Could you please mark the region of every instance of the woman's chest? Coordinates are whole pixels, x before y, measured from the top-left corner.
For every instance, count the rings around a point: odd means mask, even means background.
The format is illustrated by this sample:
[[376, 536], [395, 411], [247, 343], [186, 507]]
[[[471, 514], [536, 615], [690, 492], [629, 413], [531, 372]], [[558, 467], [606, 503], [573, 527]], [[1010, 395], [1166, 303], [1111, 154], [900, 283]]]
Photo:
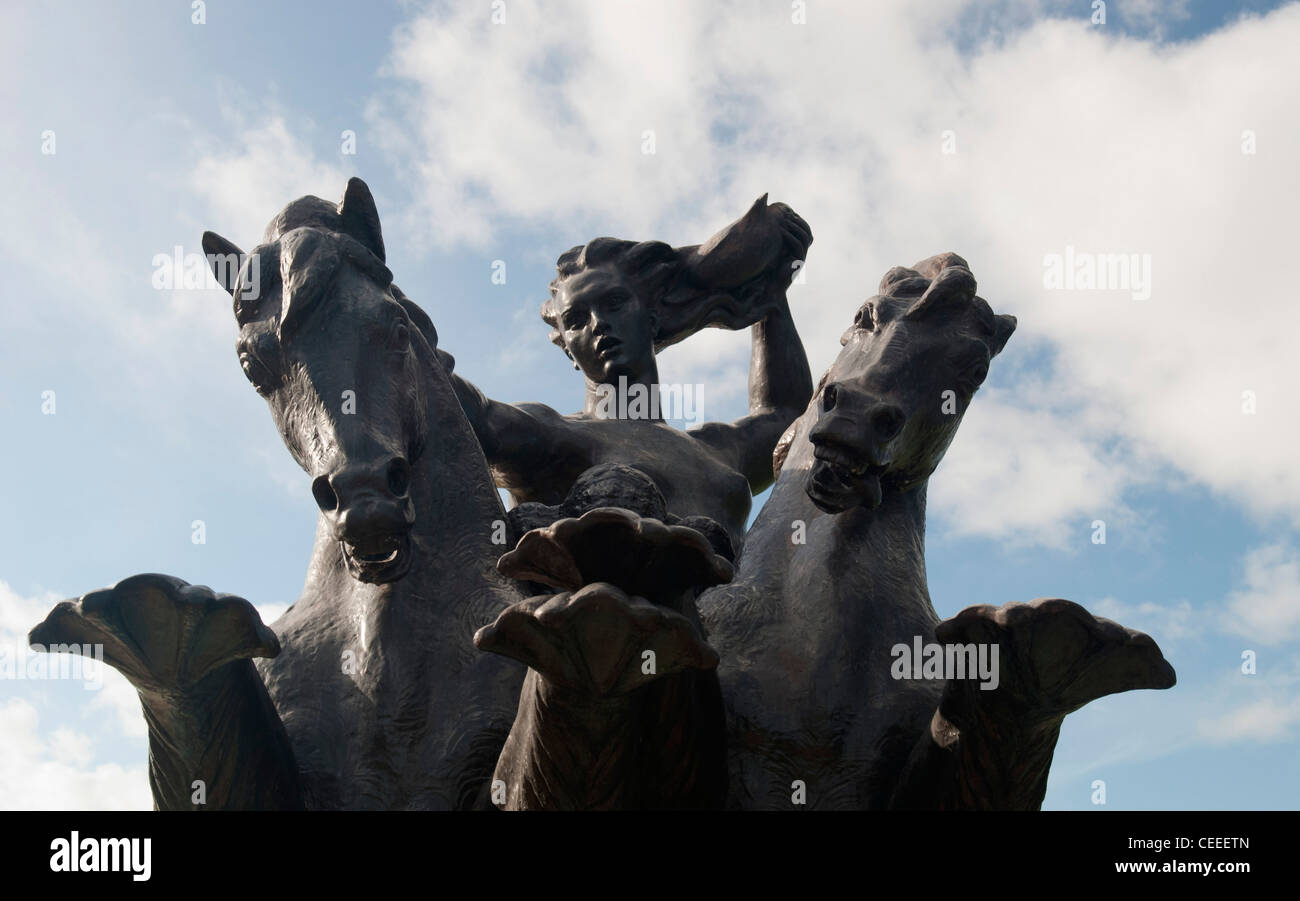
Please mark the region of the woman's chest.
[[742, 531], [751, 503], [748, 481], [738, 472], [727, 465], [689, 434], [662, 424], [616, 420], [590, 424], [587, 466], [609, 463], [619, 463], [637, 468], [652, 479], [663, 494], [669, 511], [677, 516], [702, 515], [716, 520], [730, 531]]

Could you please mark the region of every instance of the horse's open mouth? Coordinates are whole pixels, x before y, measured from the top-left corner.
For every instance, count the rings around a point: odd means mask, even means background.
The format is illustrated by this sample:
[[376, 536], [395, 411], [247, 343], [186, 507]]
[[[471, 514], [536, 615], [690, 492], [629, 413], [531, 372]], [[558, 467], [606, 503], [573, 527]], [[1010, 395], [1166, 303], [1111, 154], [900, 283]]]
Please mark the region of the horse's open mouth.
[[873, 509], [881, 503], [883, 495], [882, 478], [889, 466], [857, 459], [838, 447], [827, 444], [817, 444], [814, 449], [815, 460], [808, 473], [805, 489], [810, 498], [825, 513], [840, 513], [857, 505]]
[[399, 535], [393, 534], [378, 535], [354, 541], [342, 540], [340, 544], [350, 574], [359, 581], [373, 583], [392, 582], [404, 576], [409, 568], [412, 558], [409, 537], [404, 533]]

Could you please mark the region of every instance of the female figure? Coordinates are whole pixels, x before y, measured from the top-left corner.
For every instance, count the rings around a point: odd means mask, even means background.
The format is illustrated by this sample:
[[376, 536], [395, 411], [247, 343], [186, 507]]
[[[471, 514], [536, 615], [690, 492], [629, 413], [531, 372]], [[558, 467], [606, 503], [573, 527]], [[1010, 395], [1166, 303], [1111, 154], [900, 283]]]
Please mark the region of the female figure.
[[[582, 472], [602, 463], [621, 463], [640, 469], [658, 485], [671, 512], [679, 516], [702, 515], [721, 523], [738, 550], [753, 496], [772, 483], [771, 455], [782, 433], [804, 408], [813, 393], [809, 368], [784, 295], [813, 238], [804, 220], [785, 204], [768, 204], [764, 194], [746, 215], [703, 245], [675, 248], [661, 242], [634, 242], [601, 237], [561, 255], [542, 316], [552, 327], [552, 340], [564, 350], [586, 381], [584, 410], [567, 416], [538, 403], [510, 404], [488, 399], [471, 384], [453, 373], [453, 383], [498, 483], [519, 503], [559, 504]], [[749, 415], [733, 423], [706, 423], [684, 432], [667, 425], [657, 403], [640, 402], [660, 392], [655, 352], [707, 326], [753, 329]]]

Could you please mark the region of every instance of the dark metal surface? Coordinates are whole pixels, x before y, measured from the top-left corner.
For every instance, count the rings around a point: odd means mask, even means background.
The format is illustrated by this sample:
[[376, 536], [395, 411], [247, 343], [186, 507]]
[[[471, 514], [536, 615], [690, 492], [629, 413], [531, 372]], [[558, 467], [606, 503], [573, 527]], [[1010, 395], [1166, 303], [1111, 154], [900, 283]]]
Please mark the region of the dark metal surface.
[[[970, 608], [941, 624], [927, 593], [924, 542], [926, 488], [978, 387], [1017, 324], [982, 301], [966, 261], [947, 253], [887, 273], [877, 294], [861, 306], [816, 394], [784, 294], [812, 239], [806, 223], [788, 207], [761, 199], [740, 219], [698, 247], [600, 238], [562, 254], [543, 317], [587, 383], [582, 413], [489, 400], [455, 372], [429, 317], [391, 283], [377, 209], [365, 183], [352, 178], [339, 205], [306, 196], [285, 207], [250, 254], [211, 232], [203, 240], [218, 279], [234, 299], [240, 364], [304, 472], [321, 513], [302, 597], [268, 630], [249, 602], [165, 575], [145, 574], [57, 606], [31, 634], [32, 643], [97, 645], [138, 690], [149, 728], [150, 776], [156, 808], [469, 809], [777, 808], [1038, 808], [1063, 717], [1094, 699], [1121, 690], [1171, 687], [1175, 674], [1152, 640], [1060, 599]], [[655, 351], [706, 327], [753, 328], [749, 416], [681, 432], [659, 418], [612, 415], [598, 403], [604, 385], [659, 385]], [[897, 647], [996, 648], [993, 680], [896, 669]], [[751, 497], [777, 482], [748, 536], [743, 532]], [[506, 515], [495, 486], [508, 487], [518, 504]], [[492, 541], [504, 528], [513, 551]]]

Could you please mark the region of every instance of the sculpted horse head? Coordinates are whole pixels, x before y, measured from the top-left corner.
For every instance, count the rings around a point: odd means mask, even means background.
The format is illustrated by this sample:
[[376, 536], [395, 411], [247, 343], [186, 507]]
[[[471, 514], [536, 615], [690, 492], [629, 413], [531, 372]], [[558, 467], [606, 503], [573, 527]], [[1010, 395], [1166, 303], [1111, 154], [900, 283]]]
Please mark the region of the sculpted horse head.
[[210, 259], [240, 255], [240, 268], [214, 266], [214, 272], [234, 298], [234, 313], [239, 326], [238, 357], [245, 375], [267, 402], [289, 452], [312, 479], [312, 493], [339, 544], [352, 577], [377, 584], [403, 578], [412, 559], [409, 535], [419, 513], [410, 492], [412, 472], [430, 436], [423, 370], [434, 358], [437, 336], [426, 316], [393, 289], [374, 201], [363, 181], [352, 178], [338, 206], [310, 196], [295, 201], [269, 223], [262, 243], [245, 255], [232, 243], [208, 231], [203, 246]]
[[792, 781], [807, 785], [809, 805], [832, 810], [885, 806], [888, 786], [938, 703], [939, 682], [900, 682], [891, 675], [891, 648], [918, 635], [929, 640], [939, 622], [927, 589], [924, 534], [927, 483], [955, 435], [970, 401], [1015, 327], [1015, 318], [996, 315], [975, 293], [975, 282], [964, 259], [943, 253], [908, 268], [896, 267], [883, 276], [878, 293], [860, 305], [841, 341], [842, 350], [821, 381], [804, 414], [790, 426], [775, 450], [776, 486], [746, 537], [735, 580], [707, 591], [700, 600], [701, 615], [721, 661], [718, 672], [728, 711], [732, 804], [788, 809]]
[[[718, 672], [728, 713], [732, 805], [788, 809], [794, 780], [806, 787], [808, 806], [829, 809], [905, 807], [1034, 809], [1041, 803], [1061, 721], [1068, 713], [1102, 695], [1138, 688], [1168, 688], [1175, 676], [1150, 637], [1094, 616], [1075, 603], [1059, 598], [972, 607], [941, 623], [928, 596], [925, 553], [926, 488], [970, 402], [1017, 324], [1012, 316], [996, 315], [980, 297], [966, 261], [950, 253], [887, 272], [876, 295], [863, 303], [808, 408], [783, 437], [773, 458], [778, 483], [749, 533], [734, 582], [708, 590], [700, 600], [701, 615], [721, 661]], [[988, 681], [978, 683], [960, 671], [919, 676], [898, 666], [898, 651], [918, 644], [1000, 652]]]
[[238, 357], [246, 377], [265, 399], [288, 450], [308, 474], [320, 514], [303, 593], [269, 631], [249, 602], [161, 574], [143, 574], [59, 605], [31, 635], [42, 642], [77, 640], [114, 649], [106, 657], [139, 691], [149, 725], [151, 786], [160, 809], [192, 808], [194, 779], [212, 787], [207, 797], [214, 807], [450, 809], [486, 803], [492, 772], [513, 718], [524, 668], [513, 660], [476, 653], [471, 636], [520, 596], [494, 565], [500, 550], [491, 537], [506, 518], [483, 455], [448, 377], [452, 359], [439, 351], [431, 321], [392, 285], [373, 199], [363, 182], [353, 179], [339, 205], [308, 196], [292, 202], [271, 222], [260, 245], [248, 254], [212, 232], [202, 239], [217, 279], [234, 299]]
[[303, 779], [307, 807], [432, 808], [467, 807], [488, 789], [495, 760], [510, 726], [524, 669], [516, 662], [475, 652], [471, 636], [520, 596], [494, 565], [503, 548], [493, 544], [494, 524], [506, 521], [488, 466], [448, 377], [453, 360], [437, 348], [437, 335], [428, 317], [392, 284], [374, 200], [364, 182], [353, 178], [339, 204], [307, 196], [290, 203], [268, 225], [262, 243], [246, 254], [221, 236], [205, 232], [203, 243], [217, 277], [234, 299], [238, 357], [246, 377], [265, 400], [287, 448], [309, 477], [319, 511], [316, 543], [301, 597], [274, 626], [284, 651], [258, 666], [292, 741]]
[[991, 359], [1000, 352], [1017, 325], [1014, 316], [994, 314], [986, 302], [975, 295], [976, 283], [964, 259], [950, 253], [929, 258], [910, 268], [894, 267], [882, 278], [878, 294], [863, 303], [840, 341], [844, 348], [824, 377], [818, 391], [819, 415], [808, 435], [815, 453], [804, 488], [820, 510], [834, 514], [858, 506], [874, 509], [881, 504], [885, 491], [905, 492], [924, 482], [935, 470], [956, 433], [969, 402], [987, 375]]

